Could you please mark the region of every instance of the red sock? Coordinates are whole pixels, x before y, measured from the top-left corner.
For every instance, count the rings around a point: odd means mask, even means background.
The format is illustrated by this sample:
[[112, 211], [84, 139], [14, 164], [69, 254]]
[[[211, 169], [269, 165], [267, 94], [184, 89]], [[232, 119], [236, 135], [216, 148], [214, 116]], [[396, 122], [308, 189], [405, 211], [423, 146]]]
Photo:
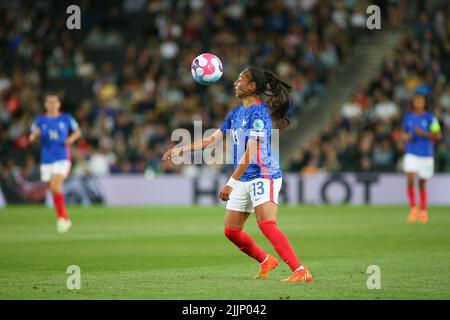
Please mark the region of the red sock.
[[408, 186], [407, 191], [410, 207], [412, 208], [416, 206], [415, 191], [415, 190], [414, 186]]
[[61, 219], [69, 220], [66, 209], [65, 200], [64, 194], [61, 191], [60, 193], [54, 194], [53, 195], [53, 199], [54, 205], [56, 212], [58, 218]]
[[288, 239], [279, 229], [276, 224], [276, 221], [270, 220], [263, 220], [258, 223], [259, 227], [267, 239], [271, 242], [275, 249], [278, 254], [286, 264], [288, 264], [292, 271], [297, 270], [301, 265], [293, 249], [292, 248]]
[[425, 189], [421, 190], [420, 191], [420, 198], [421, 208], [422, 210], [426, 210], [427, 208], [427, 190]]
[[267, 253], [257, 246], [253, 239], [246, 233], [242, 229], [238, 228], [225, 228], [225, 236], [237, 246], [241, 251], [245, 253], [249, 256], [255, 259], [261, 264], [267, 257]]

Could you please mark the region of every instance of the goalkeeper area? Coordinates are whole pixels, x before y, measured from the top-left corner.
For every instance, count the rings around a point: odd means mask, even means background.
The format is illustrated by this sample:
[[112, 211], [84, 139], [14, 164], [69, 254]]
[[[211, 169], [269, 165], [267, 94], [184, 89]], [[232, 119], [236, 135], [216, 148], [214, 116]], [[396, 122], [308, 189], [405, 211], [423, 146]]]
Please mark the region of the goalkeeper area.
[[[140, 208], [72, 207], [70, 211], [74, 226], [69, 233], [60, 236], [54, 232], [54, 210], [38, 206], [11, 206], [0, 214], [0, 299], [228, 299], [450, 299], [450, 236], [450, 217], [448, 207], [429, 207], [430, 221], [426, 224], [406, 224], [406, 207], [384, 206], [349, 207], [345, 206], [281, 206], [277, 222], [289, 238], [301, 261], [305, 263], [314, 276], [313, 283], [282, 283], [278, 280], [291, 275], [290, 269], [280, 261], [279, 267], [271, 273], [269, 280], [252, 280], [259, 265], [229, 244], [223, 233], [223, 207], [154, 207]], [[272, 247], [257, 228], [255, 217], [251, 216], [245, 229], [263, 249], [276, 256]], [[72, 276], [70, 266], [79, 266], [80, 290], [69, 290], [68, 285]], [[368, 289], [378, 279], [381, 290]]]

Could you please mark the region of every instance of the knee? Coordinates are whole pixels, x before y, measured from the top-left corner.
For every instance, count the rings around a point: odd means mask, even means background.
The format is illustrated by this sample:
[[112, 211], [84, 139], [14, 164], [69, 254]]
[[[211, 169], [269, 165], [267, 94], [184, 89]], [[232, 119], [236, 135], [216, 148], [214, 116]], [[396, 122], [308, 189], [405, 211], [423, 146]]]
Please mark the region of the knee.
[[419, 183], [419, 189], [421, 190], [425, 190], [426, 188], [426, 182], [425, 180], [421, 180]]
[[273, 227], [271, 226], [276, 226], [276, 221], [274, 220], [259, 220], [258, 222], [258, 226], [263, 232], [269, 228]]
[[53, 194], [57, 194], [58, 193], [56, 188], [54, 187], [56, 186], [50, 185], [49, 187], [49, 191]]
[[408, 187], [410, 187], [414, 186], [415, 179], [415, 175], [411, 174], [407, 174], [407, 183]]
[[57, 194], [61, 192], [60, 188], [55, 184], [51, 183], [49, 186], [49, 189], [52, 194]]

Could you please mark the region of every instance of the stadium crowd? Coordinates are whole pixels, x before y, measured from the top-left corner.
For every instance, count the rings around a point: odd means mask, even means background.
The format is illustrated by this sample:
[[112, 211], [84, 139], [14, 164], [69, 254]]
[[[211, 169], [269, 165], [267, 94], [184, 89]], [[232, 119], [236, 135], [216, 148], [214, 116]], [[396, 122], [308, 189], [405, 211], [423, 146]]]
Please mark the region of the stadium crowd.
[[432, 13], [421, 12], [411, 34], [403, 38], [392, 53], [385, 57], [382, 69], [374, 78], [356, 88], [350, 101], [343, 105], [339, 114], [326, 127], [321, 133], [312, 138], [304, 149], [296, 150], [290, 170], [308, 174], [320, 171], [401, 171], [403, 154], [405, 146], [400, 136], [403, 115], [411, 108], [413, 94], [417, 91], [427, 96], [427, 108], [436, 115], [441, 124], [444, 138], [435, 145], [435, 172], [450, 172], [450, 63], [450, 7], [447, 6]]
[[[231, 106], [237, 103], [233, 96], [233, 83], [243, 66], [256, 65], [273, 70], [283, 78], [289, 79], [294, 88], [294, 105], [291, 112], [295, 114], [308, 97], [320, 94], [323, 86], [333, 75], [333, 71], [365, 23], [364, 2], [303, 0], [299, 1], [216, 0], [168, 1], [157, 0], [91, 1], [80, 1], [82, 30], [69, 30], [65, 27], [67, 16], [65, 1], [0, 1], [0, 157], [3, 174], [18, 172], [28, 179], [38, 179], [39, 148], [28, 144], [27, 135], [33, 119], [43, 111], [43, 95], [50, 90], [57, 90], [63, 101], [63, 112], [72, 112], [82, 128], [83, 137], [72, 149], [74, 175], [102, 175], [126, 172], [141, 173], [151, 169], [155, 174], [181, 170], [168, 162], [160, 162], [162, 148], [167, 144], [172, 130], [180, 126], [192, 130], [194, 120], [202, 120], [204, 129], [217, 127]], [[225, 67], [225, 73], [219, 85], [205, 87], [194, 83], [190, 73], [190, 63], [196, 55], [206, 50], [218, 54]]]

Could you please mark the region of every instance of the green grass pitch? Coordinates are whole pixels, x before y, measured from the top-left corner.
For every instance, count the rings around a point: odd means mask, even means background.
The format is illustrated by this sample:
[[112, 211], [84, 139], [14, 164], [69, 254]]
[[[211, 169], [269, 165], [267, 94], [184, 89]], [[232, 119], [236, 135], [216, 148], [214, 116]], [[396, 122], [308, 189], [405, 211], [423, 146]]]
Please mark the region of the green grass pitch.
[[[223, 207], [121, 208], [94, 207], [90, 208], [71, 208], [70, 212], [74, 225], [68, 234], [56, 234], [53, 210], [34, 206], [16, 206], [0, 210], [0, 299], [450, 299], [450, 208], [434, 207], [429, 208], [430, 220], [428, 224], [406, 225], [407, 208], [403, 207], [373, 207], [315, 206], [281, 207], [277, 223], [288, 236], [300, 259], [310, 270], [314, 277], [313, 283], [279, 283], [280, 279], [290, 275], [290, 269], [282, 262], [267, 281], [252, 280], [259, 265], [242, 253], [223, 236]], [[69, 265], [78, 265], [81, 270], [81, 290], [69, 290], [66, 286], [67, 277], [66, 270]], [[246, 229], [263, 248], [274, 254], [274, 250], [258, 229], [253, 215], [249, 220]], [[367, 289], [367, 267], [371, 265], [378, 265], [381, 270], [381, 289]]]

